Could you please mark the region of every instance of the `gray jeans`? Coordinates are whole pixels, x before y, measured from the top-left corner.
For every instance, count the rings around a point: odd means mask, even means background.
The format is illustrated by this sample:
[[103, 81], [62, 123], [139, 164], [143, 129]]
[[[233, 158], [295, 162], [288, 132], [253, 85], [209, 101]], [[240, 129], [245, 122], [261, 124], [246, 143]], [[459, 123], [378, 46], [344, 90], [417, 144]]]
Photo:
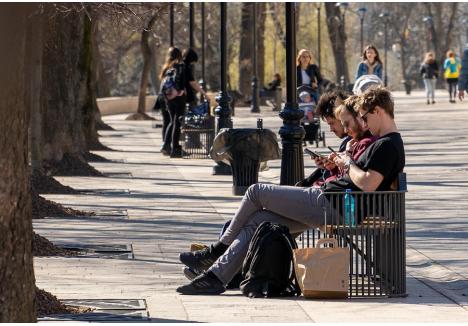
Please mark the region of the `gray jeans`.
[[250, 186], [233, 218], [230, 225], [220, 239], [221, 242], [230, 246], [225, 252], [209, 269], [226, 285], [241, 269], [244, 259], [247, 253], [250, 241], [256, 229], [262, 222], [267, 221], [284, 225], [288, 227], [292, 235], [298, 235], [308, 229], [325, 224], [323, 207], [329, 207], [325, 197], [318, 199], [321, 192], [319, 188], [304, 188], [288, 186], [281, 186], [266, 184], [257, 184]]

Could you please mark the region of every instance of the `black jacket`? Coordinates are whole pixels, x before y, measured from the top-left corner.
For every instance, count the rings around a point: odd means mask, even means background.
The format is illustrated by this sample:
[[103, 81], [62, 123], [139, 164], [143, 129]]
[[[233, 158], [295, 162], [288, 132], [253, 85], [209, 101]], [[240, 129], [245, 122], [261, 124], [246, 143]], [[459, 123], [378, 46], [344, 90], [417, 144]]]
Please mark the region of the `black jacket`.
[[[305, 71], [312, 81], [316, 80], [318, 85], [322, 82], [322, 77], [320, 73], [319, 68], [318, 66], [314, 64], [310, 64]], [[297, 87], [302, 86], [302, 77], [301, 70], [300, 66], [297, 66], [297, 75], [296, 79], [297, 83]], [[313, 85], [308, 85], [311, 86]]]
[[438, 79], [439, 69], [437, 62], [435, 61], [431, 62], [433, 63], [422, 63], [420, 67], [420, 73], [422, 77], [422, 78], [427, 79], [434, 79], [432, 78]]

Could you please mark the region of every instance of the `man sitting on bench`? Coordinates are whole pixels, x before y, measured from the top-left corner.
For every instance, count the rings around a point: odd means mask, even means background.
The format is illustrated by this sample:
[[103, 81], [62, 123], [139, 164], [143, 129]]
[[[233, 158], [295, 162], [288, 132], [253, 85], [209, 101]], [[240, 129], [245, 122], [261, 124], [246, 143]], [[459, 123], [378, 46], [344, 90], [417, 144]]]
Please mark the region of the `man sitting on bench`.
[[389, 190], [392, 182], [404, 168], [405, 158], [403, 142], [394, 121], [394, 105], [390, 92], [383, 88], [370, 88], [359, 97], [359, 116], [361, 120], [378, 139], [366, 149], [356, 162], [346, 157], [343, 167], [346, 172], [344, 176], [324, 185], [320, 188], [316, 187], [304, 188], [257, 183], [251, 186], [246, 193], [228, 228], [219, 241], [204, 250], [180, 253], [180, 261], [189, 267], [202, 273], [188, 284], [177, 288], [177, 292], [188, 295], [201, 294], [219, 294], [225, 292], [225, 285], [240, 271], [252, 237], [257, 227], [264, 221], [282, 224], [288, 227], [291, 234], [300, 233], [306, 230], [323, 224], [325, 217], [322, 207], [329, 207], [326, 196], [320, 196], [323, 191], [342, 191], [349, 189], [366, 191]]

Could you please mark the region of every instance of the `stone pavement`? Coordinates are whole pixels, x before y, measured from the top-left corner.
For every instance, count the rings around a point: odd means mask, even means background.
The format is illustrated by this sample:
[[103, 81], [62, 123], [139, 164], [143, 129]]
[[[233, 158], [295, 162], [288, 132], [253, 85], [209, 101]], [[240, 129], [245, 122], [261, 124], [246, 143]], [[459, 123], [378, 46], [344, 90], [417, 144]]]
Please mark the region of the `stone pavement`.
[[[182, 273], [182, 266], [178, 261], [178, 253], [187, 249], [191, 241], [208, 243], [215, 240], [223, 223], [231, 217], [242, 197], [231, 196], [231, 176], [211, 176], [213, 161], [206, 159], [169, 159], [158, 152], [161, 142], [160, 129], [153, 129], [149, 121], [124, 121], [125, 115], [107, 116], [103, 119], [117, 131], [101, 131], [101, 142], [117, 151], [95, 153], [117, 161], [113, 163], [91, 163], [101, 172], [118, 173], [108, 178], [84, 177], [56, 177], [60, 182], [78, 189], [94, 189], [102, 192], [91, 195], [44, 195], [48, 198], [75, 208], [100, 211], [126, 210], [128, 218], [116, 215], [84, 218], [50, 218], [34, 221], [34, 230], [57, 244], [133, 244], [134, 260], [117, 259], [44, 257], [35, 258], [36, 284], [63, 299], [101, 299], [105, 298], [146, 299], [150, 316], [153, 322], [371, 322], [468, 322], [468, 197], [465, 192], [468, 186], [468, 136], [464, 129], [468, 124], [468, 101], [451, 105], [444, 91], [437, 91], [438, 104], [427, 106], [422, 92], [414, 92], [411, 97], [396, 92], [396, 119], [406, 145], [408, 189], [407, 202], [407, 298], [388, 298], [341, 300], [271, 299], [248, 299], [235, 290], [219, 296], [179, 296], [175, 291], [176, 287], [187, 282]], [[236, 108], [235, 127], [255, 127], [258, 116], [264, 118], [264, 127], [277, 131], [282, 122], [270, 108], [262, 107], [262, 114], [251, 114], [248, 108]], [[270, 170], [260, 173], [259, 181], [278, 183], [280, 160], [268, 162]], [[336, 148], [339, 142], [323, 123], [328, 144]], [[306, 173], [311, 171], [313, 165], [306, 156]]]

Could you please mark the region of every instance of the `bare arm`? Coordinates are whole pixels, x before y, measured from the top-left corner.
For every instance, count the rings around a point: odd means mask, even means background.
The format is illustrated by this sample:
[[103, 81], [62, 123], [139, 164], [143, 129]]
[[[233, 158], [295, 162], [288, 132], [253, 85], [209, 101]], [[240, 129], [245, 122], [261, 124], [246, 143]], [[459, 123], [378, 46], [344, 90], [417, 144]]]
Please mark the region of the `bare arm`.
[[368, 192], [375, 191], [384, 179], [383, 175], [378, 172], [373, 170], [369, 170], [366, 172], [362, 170], [357, 166], [351, 162], [348, 173], [353, 183], [363, 191]]
[[190, 86], [196, 91], [202, 93], [206, 98], [206, 94], [205, 91], [204, 91], [196, 80], [192, 80], [194, 81], [190, 81]]

